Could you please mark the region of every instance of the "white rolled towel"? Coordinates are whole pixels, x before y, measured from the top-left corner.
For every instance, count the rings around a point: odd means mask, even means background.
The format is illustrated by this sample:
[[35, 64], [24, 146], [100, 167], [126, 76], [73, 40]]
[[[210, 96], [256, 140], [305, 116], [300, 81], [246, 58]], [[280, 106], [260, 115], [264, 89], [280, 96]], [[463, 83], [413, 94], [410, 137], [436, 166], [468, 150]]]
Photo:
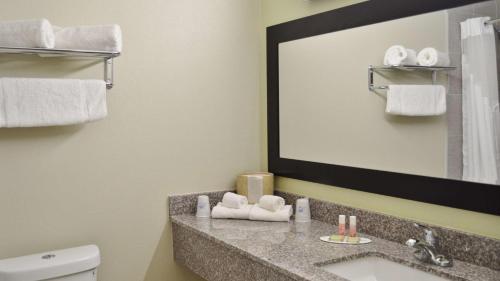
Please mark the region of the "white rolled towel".
[[0, 78], [0, 127], [35, 127], [78, 124], [98, 120], [103, 118], [107, 115], [106, 96], [106, 86], [103, 80], [56, 79], [22, 78]]
[[441, 52], [434, 48], [425, 48], [419, 52], [417, 57], [418, 63], [419, 65], [424, 66], [432, 67], [433, 66], [438, 66], [445, 67], [450, 65], [450, 58], [448, 54], [443, 52]]
[[268, 210], [264, 209], [259, 206], [259, 204], [255, 204], [251, 210], [250, 213], [249, 218], [250, 220], [263, 221], [276, 221], [274, 222], [284, 221], [288, 222], [293, 212], [292, 206], [290, 205], [286, 205], [281, 209], [275, 212], [272, 212]]
[[8, 21], [0, 22], [0, 46], [5, 47], [43, 48], [54, 48], [55, 44], [55, 38], [52, 26], [47, 19], [35, 19], [31, 20], [26, 20]]
[[111, 24], [109, 25], [80, 26], [60, 28], [62, 27], [54, 27], [55, 33], [55, 46], [59, 49], [66, 49], [89, 50], [97, 51], [122, 52], [122, 34], [120, 26], [115, 24]]
[[272, 212], [275, 212], [282, 209], [285, 205], [285, 200], [282, 198], [278, 196], [269, 195], [265, 195], [260, 198], [258, 205], [259, 203], [260, 208], [262, 208]]
[[223, 206], [227, 208], [239, 209], [247, 205], [248, 205], [248, 201], [247, 197], [237, 194], [230, 192], [226, 192], [223, 197], [222, 202], [222, 206]]
[[408, 49], [403, 46], [399, 45], [395, 45], [388, 48], [385, 54], [384, 59], [384, 65], [390, 66], [411, 65], [417, 65], [417, 55], [416, 51], [412, 49]]
[[254, 205], [246, 205], [241, 208], [237, 209], [233, 208], [228, 208], [224, 206], [223, 206], [220, 201], [212, 210], [211, 217], [215, 219], [244, 219], [248, 220], [249, 219], [249, 215], [253, 206]]

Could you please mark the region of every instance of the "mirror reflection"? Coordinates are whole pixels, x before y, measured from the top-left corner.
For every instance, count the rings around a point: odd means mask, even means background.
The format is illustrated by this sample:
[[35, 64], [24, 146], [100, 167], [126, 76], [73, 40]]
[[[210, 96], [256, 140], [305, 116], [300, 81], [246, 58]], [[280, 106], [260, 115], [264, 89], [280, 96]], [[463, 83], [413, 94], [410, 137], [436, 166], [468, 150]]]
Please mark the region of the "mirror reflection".
[[340, 31], [279, 44], [279, 89], [280, 157], [284, 158], [373, 169], [494, 184], [500, 184], [500, 125], [498, 75], [498, 32], [500, 28], [494, 1], [487, 1], [482, 3]]

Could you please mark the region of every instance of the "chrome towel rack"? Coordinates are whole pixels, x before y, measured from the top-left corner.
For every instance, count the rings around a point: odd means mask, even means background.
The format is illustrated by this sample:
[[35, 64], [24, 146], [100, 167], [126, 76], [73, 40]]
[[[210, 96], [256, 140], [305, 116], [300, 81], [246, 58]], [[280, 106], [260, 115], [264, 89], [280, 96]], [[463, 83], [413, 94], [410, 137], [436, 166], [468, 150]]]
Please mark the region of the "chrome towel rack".
[[114, 67], [113, 58], [120, 56], [120, 52], [93, 51], [87, 50], [54, 49], [38, 48], [4, 47], [0, 46], [0, 54], [20, 54], [44, 56], [57, 57], [77, 57], [91, 59], [102, 59], [104, 63], [104, 80], [106, 84], [107, 89], [111, 89], [114, 84]]
[[389, 66], [377, 66], [369, 65], [368, 70], [368, 89], [373, 92], [377, 90], [386, 90], [390, 87], [386, 85], [380, 86], [376, 86], [374, 83], [374, 73], [377, 73], [381, 71], [426, 71], [431, 72], [432, 83], [435, 84], [437, 80], [437, 73], [440, 71], [451, 71], [457, 68], [452, 66], [446, 67], [430, 67], [414, 65]]

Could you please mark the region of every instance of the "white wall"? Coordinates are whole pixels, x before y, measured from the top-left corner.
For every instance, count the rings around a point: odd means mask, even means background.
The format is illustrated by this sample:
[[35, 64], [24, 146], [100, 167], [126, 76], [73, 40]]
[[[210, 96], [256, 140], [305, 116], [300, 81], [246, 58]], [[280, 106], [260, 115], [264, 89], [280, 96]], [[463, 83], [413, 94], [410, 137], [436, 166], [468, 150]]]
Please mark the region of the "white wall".
[[[99, 281], [178, 280], [197, 280], [194, 276], [173, 263], [166, 199], [169, 194], [226, 189], [232, 188], [237, 173], [258, 169], [260, 165], [259, 94], [259, 32], [260, 0], [149, 0], [68, 1], [46, 0], [3, 0], [0, 20], [44, 17], [61, 26], [108, 23], [119, 23], [123, 29], [124, 53], [116, 61], [116, 86], [108, 93], [109, 117], [103, 121], [79, 126], [44, 128], [0, 129], [0, 258], [92, 243], [98, 244], [102, 251], [102, 264]], [[102, 78], [102, 64], [81, 69], [87, 62], [0, 56], [0, 76], [80, 77]]]

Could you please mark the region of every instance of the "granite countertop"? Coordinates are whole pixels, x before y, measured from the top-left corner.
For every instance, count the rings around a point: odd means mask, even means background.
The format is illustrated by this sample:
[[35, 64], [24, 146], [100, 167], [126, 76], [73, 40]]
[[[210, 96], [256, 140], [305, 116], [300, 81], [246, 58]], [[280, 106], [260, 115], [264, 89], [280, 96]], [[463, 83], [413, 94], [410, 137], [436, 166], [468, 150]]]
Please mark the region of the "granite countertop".
[[171, 221], [179, 226], [188, 228], [214, 242], [236, 251], [250, 259], [270, 267], [295, 280], [327, 281], [345, 279], [325, 271], [317, 266], [367, 256], [377, 256], [423, 270], [451, 280], [467, 280], [474, 281], [493, 280], [500, 281], [500, 272], [487, 268], [455, 260], [453, 267], [443, 268], [419, 262], [413, 256], [413, 249], [400, 244], [360, 233], [359, 236], [370, 238], [374, 242], [363, 245], [339, 245], [320, 241], [319, 237], [329, 235], [336, 232], [336, 226], [313, 220], [311, 223], [261, 222], [241, 220], [209, 219], [201, 219], [188, 214], [171, 216]]

